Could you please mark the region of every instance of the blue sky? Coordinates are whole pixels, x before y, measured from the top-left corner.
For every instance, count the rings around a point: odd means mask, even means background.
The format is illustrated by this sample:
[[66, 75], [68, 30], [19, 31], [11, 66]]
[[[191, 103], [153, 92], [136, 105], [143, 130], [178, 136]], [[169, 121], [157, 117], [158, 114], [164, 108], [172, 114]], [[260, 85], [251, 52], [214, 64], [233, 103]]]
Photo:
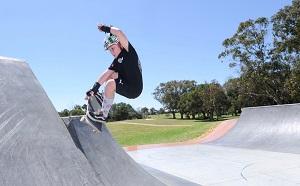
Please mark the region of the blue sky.
[[11, 0], [0, 2], [1, 9], [0, 14], [0, 55], [23, 59], [29, 64], [44, 88], [58, 112], [65, 108], [70, 109], [76, 104], [85, 104], [84, 98], [86, 90], [90, 88], [99, 76], [109, 65], [113, 59], [111, 55], [103, 49], [103, 42], [104, 34], [97, 30], [97, 23], [111, 24], [122, 29], [139, 54], [143, 69], [144, 85], [144, 91], [139, 98], [132, 100], [117, 95], [114, 102], [125, 102], [131, 104], [134, 108], [145, 107], [154, 107], [158, 109], [162, 106], [154, 99], [152, 94], [159, 83], [174, 80], [195, 80], [199, 83], [209, 82], [214, 79], [223, 84], [229, 78], [237, 75], [235, 70], [229, 68], [227, 63], [222, 63], [217, 57], [223, 48], [222, 41], [234, 34], [240, 22], [250, 19], [255, 19], [262, 16], [269, 17], [275, 14], [279, 9], [291, 4], [291, 0], [229, 0], [225, 1], [215, 0], [197, 0], [173, 1], [147, 0], [143, 1], [133, 0], [126, 1], [118, 0], [113, 1], [79, 0], [47, 0], [35, 1], [31, 0], [23, 1]]

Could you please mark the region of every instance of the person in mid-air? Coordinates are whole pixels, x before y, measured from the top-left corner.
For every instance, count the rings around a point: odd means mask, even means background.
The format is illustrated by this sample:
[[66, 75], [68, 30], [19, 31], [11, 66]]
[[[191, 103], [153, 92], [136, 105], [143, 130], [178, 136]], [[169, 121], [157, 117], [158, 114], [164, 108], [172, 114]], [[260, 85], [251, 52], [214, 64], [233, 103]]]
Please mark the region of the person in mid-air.
[[104, 40], [104, 46], [105, 50], [109, 50], [112, 55], [114, 59], [108, 69], [102, 73], [91, 89], [86, 92], [88, 98], [93, 95], [97, 93], [101, 85], [105, 85], [103, 99], [102, 107], [100, 111], [96, 112], [88, 112], [87, 115], [91, 120], [98, 122], [102, 122], [107, 120], [108, 114], [113, 102], [116, 93], [128, 98], [131, 99], [137, 98], [141, 93], [143, 89], [142, 71], [140, 62], [136, 51], [122, 31], [116, 27], [112, 27], [100, 24], [98, 26], [99, 31], [105, 32], [106, 36]]

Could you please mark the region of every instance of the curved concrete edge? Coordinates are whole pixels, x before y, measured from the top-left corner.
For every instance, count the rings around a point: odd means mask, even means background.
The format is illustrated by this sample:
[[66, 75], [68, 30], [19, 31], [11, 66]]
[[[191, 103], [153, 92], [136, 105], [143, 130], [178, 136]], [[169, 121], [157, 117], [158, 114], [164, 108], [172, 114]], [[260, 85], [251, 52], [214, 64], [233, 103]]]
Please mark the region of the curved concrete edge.
[[212, 145], [229, 146], [238, 148], [257, 149], [261, 150], [278, 152], [293, 153], [300, 154], [300, 106], [299, 102], [294, 104], [275, 105], [256, 107], [251, 107], [242, 109], [242, 113], [235, 127], [228, 134], [221, 138], [210, 143]]

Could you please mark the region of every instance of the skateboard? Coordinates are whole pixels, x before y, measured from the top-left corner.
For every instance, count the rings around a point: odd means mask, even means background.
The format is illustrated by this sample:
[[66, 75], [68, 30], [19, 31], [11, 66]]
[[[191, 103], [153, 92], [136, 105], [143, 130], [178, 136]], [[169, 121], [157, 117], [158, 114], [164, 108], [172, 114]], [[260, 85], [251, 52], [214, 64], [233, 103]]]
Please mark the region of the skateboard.
[[88, 115], [88, 112], [99, 112], [102, 107], [103, 97], [102, 93], [97, 92], [97, 93], [93, 95], [88, 97], [87, 103], [87, 107], [86, 114], [79, 120], [82, 122], [88, 125], [92, 128], [92, 131], [96, 133], [100, 133], [102, 128], [102, 125], [106, 123], [104, 122], [96, 122], [91, 120]]

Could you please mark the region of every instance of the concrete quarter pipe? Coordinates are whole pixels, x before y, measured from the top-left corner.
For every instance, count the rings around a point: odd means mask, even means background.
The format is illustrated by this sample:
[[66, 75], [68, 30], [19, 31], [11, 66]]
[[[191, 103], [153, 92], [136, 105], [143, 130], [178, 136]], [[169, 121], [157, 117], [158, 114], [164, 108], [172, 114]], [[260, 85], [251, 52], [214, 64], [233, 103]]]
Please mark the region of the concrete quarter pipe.
[[[213, 138], [213, 141], [190, 145], [176, 146], [151, 149], [152, 148], [128, 152], [137, 162], [167, 173], [174, 175], [198, 184], [209, 186], [286, 186], [300, 185], [300, 104], [290, 104], [288, 105], [268, 106], [243, 109], [242, 114], [237, 122], [224, 136], [218, 135], [221, 138]], [[223, 129], [227, 127], [220, 127]], [[162, 166], [167, 164], [169, 166]], [[223, 131], [215, 130], [219, 132]]]
[[[117, 152], [111, 151], [118, 149], [117, 144], [112, 139], [109, 133], [105, 132], [101, 139], [105, 140], [98, 144], [99, 138], [95, 138], [85, 125], [80, 125], [78, 120], [71, 124], [74, 128], [78, 137], [81, 141], [83, 153], [76, 147], [69, 133], [40, 84], [30, 69], [27, 63], [15, 59], [0, 57], [0, 167], [0, 185], [8, 186], [15, 185], [29, 186], [36, 185], [40, 186], [55, 185], [118, 185], [165, 185], [147, 173], [128, 157], [121, 149]], [[100, 162], [96, 161], [95, 157], [95, 153], [103, 153]], [[96, 148], [96, 152], [91, 152]]]
[[209, 144], [227, 146], [242, 148], [256, 149], [272, 151], [281, 152], [295, 153], [300, 154], [300, 104], [287, 104], [285, 105], [266, 106], [258, 107], [254, 107], [244, 108], [240, 117], [237, 123], [234, 128], [230, 131], [223, 137]]

